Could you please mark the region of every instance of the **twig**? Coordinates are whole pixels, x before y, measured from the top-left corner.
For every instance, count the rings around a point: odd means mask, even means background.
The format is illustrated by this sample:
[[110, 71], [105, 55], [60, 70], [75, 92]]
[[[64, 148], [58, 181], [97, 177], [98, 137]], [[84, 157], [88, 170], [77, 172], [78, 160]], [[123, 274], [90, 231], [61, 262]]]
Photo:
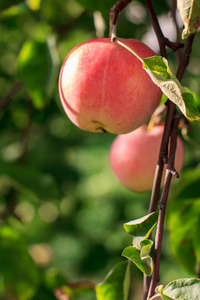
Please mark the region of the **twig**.
[[[177, 22], [177, 13], [176, 15], [177, 9], [177, 0], [172, 0], [172, 16], [174, 23], [176, 31], [176, 43], [179, 43], [179, 28]], [[181, 55], [180, 51], [177, 51], [176, 54], [176, 59], [179, 65], [181, 59]]]
[[157, 37], [160, 49], [160, 52], [161, 56], [166, 57], [166, 46], [174, 51], [176, 51], [180, 48], [184, 46], [183, 44], [177, 43], [172, 42], [164, 36], [159, 24], [156, 14], [153, 7], [152, 2], [151, 0], [145, 0], [147, 8], [148, 9], [152, 24], [152, 25]]
[[22, 87], [23, 86], [22, 82], [18, 81], [13, 84], [13, 85], [7, 93], [0, 101], [0, 114], [4, 108], [5, 107], [7, 106], [12, 99], [15, 94], [17, 94]]
[[[162, 194], [159, 206], [159, 216], [156, 237], [155, 246], [154, 269], [147, 299], [150, 299], [154, 295], [154, 291], [159, 277], [159, 270], [161, 250], [162, 241], [164, 224], [165, 213], [168, 196], [171, 180], [172, 175], [178, 177], [177, 173], [174, 169], [174, 163], [176, 146], [178, 127], [180, 115], [176, 113], [176, 117], [172, 118], [173, 122], [173, 126], [171, 135], [170, 150], [168, 165], [166, 173], [165, 178]], [[177, 78], [181, 81], [182, 77], [187, 66], [189, 62], [189, 58], [192, 48], [192, 44], [194, 39], [194, 35], [192, 35], [186, 40], [183, 52], [182, 58], [177, 71]], [[171, 110], [170, 116], [167, 116], [166, 121], [166, 126], [168, 126], [169, 118], [173, 117], [174, 113], [175, 105], [170, 100], [168, 108], [168, 112], [170, 108]], [[173, 111], [173, 116], [172, 114]]]
[[110, 9], [110, 33], [111, 41], [114, 42], [117, 36], [116, 35], [117, 22], [119, 15], [123, 10], [131, 1], [132, 0], [118, 0], [115, 5]]
[[200, 259], [198, 263], [197, 274], [197, 278], [200, 278]]
[[156, 168], [155, 174], [150, 203], [149, 209], [149, 213], [150, 213], [156, 210], [157, 204], [159, 200], [160, 196], [160, 189], [164, 165], [168, 163], [168, 147], [169, 139], [171, 128], [171, 126], [176, 108], [174, 104], [170, 101], [168, 103], [168, 107], [166, 117], [165, 125], [161, 144], [159, 156], [158, 161]]
[[159, 205], [159, 214], [158, 223], [155, 242], [154, 268], [150, 286], [148, 295], [148, 299], [150, 299], [154, 294], [155, 288], [159, 279], [159, 273], [160, 259], [162, 242], [165, 216], [167, 201], [170, 187], [172, 176], [178, 177], [178, 173], [176, 172], [174, 168], [174, 164], [176, 148], [177, 141], [178, 127], [180, 115], [178, 114], [177, 113], [173, 119], [173, 127], [170, 142], [170, 147], [169, 160], [166, 172], [164, 184], [161, 199]]

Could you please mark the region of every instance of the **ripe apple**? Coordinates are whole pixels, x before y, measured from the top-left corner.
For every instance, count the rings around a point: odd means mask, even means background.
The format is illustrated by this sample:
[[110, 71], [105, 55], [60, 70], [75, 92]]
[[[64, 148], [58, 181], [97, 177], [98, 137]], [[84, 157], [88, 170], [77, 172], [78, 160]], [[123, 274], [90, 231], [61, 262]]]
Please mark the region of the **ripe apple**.
[[[160, 149], [161, 142], [164, 128], [164, 125], [160, 125], [156, 126], [149, 132], [147, 125], [144, 125], [132, 132], [125, 134], [117, 136], [117, 137], [112, 144], [110, 151], [110, 162], [111, 168], [118, 180], [127, 188], [135, 192], [144, 192], [152, 189], [154, 175]], [[179, 136], [177, 140], [177, 145], [175, 161], [175, 168], [179, 173], [183, 167], [184, 159], [184, 146], [182, 141]]]
[[[63, 107], [70, 120], [81, 129], [94, 132], [108, 132], [116, 134], [127, 133], [137, 128], [146, 122], [150, 117], [160, 102], [162, 91], [152, 81], [150, 77], [142, 67], [142, 62], [126, 49], [116, 43], [112, 43], [109, 38], [99, 38], [84, 43], [74, 48], [67, 56], [61, 68], [59, 79], [59, 93]], [[148, 57], [156, 55], [150, 48], [138, 40], [130, 39], [119, 39], [131, 48], [143, 58]]]

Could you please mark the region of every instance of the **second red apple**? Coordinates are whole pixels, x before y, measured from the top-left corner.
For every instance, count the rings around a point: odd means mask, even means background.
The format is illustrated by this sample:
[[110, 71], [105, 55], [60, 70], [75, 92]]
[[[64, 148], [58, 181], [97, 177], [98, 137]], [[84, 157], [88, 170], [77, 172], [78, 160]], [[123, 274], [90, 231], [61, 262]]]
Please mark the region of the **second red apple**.
[[[115, 139], [111, 147], [110, 154], [110, 161], [111, 167], [117, 179], [127, 188], [135, 192], [144, 192], [152, 189], [153, 182], [155, 170], [158, 159], [160, 148], [164, 127], [163, 125], [155, 126], [150, 132], [145, 124], [144, 125], [132, 132], [126, 134], [120, 135]], [[184, 160], [184, 146], [182, 141], [180, 137], [178, 137], [175, 161], [175, 167], [178, 172], [180, 172], [183, 166]]]

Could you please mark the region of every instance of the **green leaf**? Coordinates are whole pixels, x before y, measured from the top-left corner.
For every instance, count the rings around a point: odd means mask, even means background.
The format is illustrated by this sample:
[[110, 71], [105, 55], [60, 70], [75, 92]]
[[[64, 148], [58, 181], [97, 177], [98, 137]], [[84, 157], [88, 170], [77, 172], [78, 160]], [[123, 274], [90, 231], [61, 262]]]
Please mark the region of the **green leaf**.
[[130, 246], [124, 249], [124, 250], [121, 255], [131, 260], [142, 272], [148, 276], [151, 276], [153, 269], [153, 261], [149, 254], [150, 254], [151, 249], [153, 244], [153, 241], [149, 240], [145, 240], [140, 243], [140, 250], [138, 247], [134, 246]]
[[[27, 247], [23, 239], [17, 232], [10, 228], [5, 226], [6, 227], [0, 227], [0, 259], [1, 273], [4, 278], [5, 284], [13, 287], [17, 294], [19, 300], [24, 300], [31, 299], [35, 292], [38, 286], [40, 279], [39, 272], [29, 254], [27, 250]], [[12, 267], [12, 272], [10, 271]]]
[[[196, 121], [200, 120], [200, 114], [196, 105], [193, 95], [186, 90], [184, 88], [180, 83], [174, 74], [173, 75], [169, 69], [167, 60], [165, 58], [154, 56], [156, 57], [150, 58], [152, 57], [143, 59], [143, 66], [144, 68], [151, 78], [153, 82], [159, 86], [164, 94], [173, 102], [178, 106], [181, 111], [188, 119], [192, 121]], [[165, 63], [161, 65], [161, 60], [165, 60]]]
[[29, 90], [33, 103], [36, 108], [40, 109], [44, 107], [47, 103], [52, 93], [55, 86], [58, 72], [58, 57], [55, 43], [55, 39], [52, 37], [46, 41], [30, 40], [26, 41], [22, 47], [19, 57], [18, 65], [18, 69], [19, 75], [21, 79]]
[[40, 9], [41, 0], [27, 0], [27, 4], [30, 9], [34, 11], [36, 11]]
[[199, 29], [200, 25], [200, 0], [177, 0], [177, 7], [181, 16], [182, 20], [184, 24], [184, 28], [182, 32], [182, 39], [185, 39], [192, 34], [193, 34]]
[[140, 57], [137, 53], [127, 46], [120, 41], [118, 39], [116, 42], [125, 48], [137, 57], [143, 64], [144, 70], [148, 73], [152, 80], [172, 102], [176, 104], [179, 108], [185, 117], [192, 121], [200, 121], [200, 113], [196, 105], [195, 99], [192, 94], [187, 91], [180, 83], [176, 77], [171, 71], [169, 67], [168, 62], [165, 58], [158, 56], [149, 57], [144, 59]]
[[169, 203], [168, 212], [168, 222], [170, 237], [170, 244], [171, 250], [178, 263], [191, 273], [196, 274], [200, 257], [200, 243], [199, 239], [200, 223], [200, 205], [199, 190], [200, 172], [199, 168], [196, 168], [182, 173], [182, 179], [180, 185], [172, 199]]
[[59, 196], [59, 192], [55, 181], [49, 174], [45, 174], [37, 170], [30, 167], [20, 165], [16, 165], [12, 164], [13, 165], [1, 165], [0, 172], [0, 182], [7, 182], [11, 185], [19, 189], [30, 191], [37, 197], [41, 199], [47, 199], [47, 200], [51, 199], [56, 198]]
[[134, 238], [139, 238], [140, 240], [147, 239], [155, 226], [156, 226], [158, 219], [158, 212], [154, 212], [152, 213], [147, 215], [141, 218], [129, 222], [124, 224], [124, 229], [125, 227], [126, 232], [134, 236]]
[[114, 267], [109, 273], [104, 280], [104, 281], [96, 286], [96, 290], [97, 300], [127, 300], [128, 298], [130, 282], [130, 266], [129, 262], [121, 262], [114, 266]]
[[164, 296], [163, 289], [163, 285], [160, 285], [156, 287], [155, 292], [157, 293], [159, 293], [150, 299], [151, 300], [156, 299], [156, 296], [160, 296], [162, 298], [160, 299], [167, 300], [175, 300], [171, 298], [165, 295]]
[[199, 300], [200, 298], [200, 279], [192, 278], [188, 278], [184, 279], [180, 279], [173, 281], [170, 283], [164, 288], [163, 293], [165, 296], [172, 297], [172, 299], [177, 300]]

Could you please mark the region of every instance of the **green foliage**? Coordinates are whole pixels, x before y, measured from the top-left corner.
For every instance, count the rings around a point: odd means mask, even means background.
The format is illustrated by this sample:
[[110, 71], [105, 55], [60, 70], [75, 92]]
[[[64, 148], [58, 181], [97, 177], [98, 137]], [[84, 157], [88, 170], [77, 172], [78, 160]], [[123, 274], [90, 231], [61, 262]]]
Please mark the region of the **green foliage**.
[[43, 174], [36, 169], [29, 168], [26, 166], [22, 166], [11, 164], [13, 165], [1, 165], [0, 174], [0, 182], [10, 186], [17, 189], [31, 192], [36, 198], [43, 199], [54, 199], [58, 197], [59, 193], [58, 188], [54, 179], [51, 175], [47, 174]]
[[122, 255], [123, 256], [129, 259], [146, 275], [150, 276], [152, 275], [153, 267], [153, 261], [150, 255], [150, 253], [153, 243], [153, 241], [149, 240], [145, 240], [141, 242], [140, 243], [137, 247], [135, 246], [131, 246], [127, 247], [123, 250]]
[[[97, 285], [97, 300], [138, 300], [141, 288], [141, 271], [148, 275], [152, 272], [153, 265], [150, 253], [152, 241], [148, 239], [157, 221], [158, 214], [147, 215], [150, 193], [138, 195], [130, 192], [117, 184], [110, 171], [108, 154], [114, 136], [88, 133], [79, 130], [69, 121], [61, 107], [57, 86], [60, 66], [68, 53], [76, 45], [96, 37], [104, 21], [103, 34], [108, 38], [109, 30], [109, 10], [116, 1], [70, 0], [25, 0], [0, 0], [0, 7], [0, 176], [0, 299], [9, 300], [56, 300], [60, 291], [71, 300], [96, 300], [94, 289], [79, 283], [85, 278], [96, 284], [120, 258], [123, 249], [123, 254], [128, 260], [115, 266], [101, 284]], [[186, 161], [183, 175], [171, 190], [171, 202], [168, 211], [166, 246], [161, 263], [170, 267], [164, 268], [163, 282], [189, 276], [196, 272], [200, 254], [199, 235], [199, 169], [194, 169], [199, 165], [200, 153], [198, 147], [193, 148], [193, 144], [186, 143]], [[119, 15], [118, 32], [121, 37], [143, 39], [149, 31], [150, 22], [144, 0], [133, 2]], [[184, 78], [184, 85], [190, 93], [183, 91], [184, 102], [177, 103], [187, 116], [192, 118], [198, 114], [196, 108], [200, 109], [199, 61], [199, 32], [193, 47], [190, 63]], [[162, 76], [166, 82], [173, 79], [166, 61], [156, 57], [156, 68], [153, 60], [145, 62], [157, 77]], [[161, 17], [169, 13], [168, 1], [154, 1], [156, 13]], [[200, 124], [193, 122], [189, 138], [199, 145]], [[171, 254], [168, 248], [168, 228], [170, 232], [170, 247], [177, 262], [188, 271], [183, 271], [176, 262], [170, 260]], [[169, 53], [169, 65], [174, 69], [176, 64], [175, 55]], [[130, 271], [130, 259], [132, 262], [133, 287], [129, 291]], [[93, 22], [96, 16], [104, 18], [97, 22]], [[178, 93], [183, 89], [175, 82]], [[169, 290], [163, 287], [163, 295]], [[103, 14], [93, 15], [96, 10]]]
[[157, 222], [158, 216], [158, 212], [154, 212], [152, 213], [147, 215], [141, 218], [129, 222], [124, 224], [124, 227], [127, 233], [133, 235], [134, 239], [136, 238], [140, 238], [141, 240], [146, 239], [148, 238], [151, 232], [155, 226]]
[[159, 213], [155, 212], [136, 220], [130, 222], [123, 225], [125, 229], [129, 234], [133, 235], [133, 245], [125, 248], [122, 253], [123, 256], [129, 259], [145, 274], [149, 276], [152, 274], [153, 268], [153, 261], [150, 255], [151, 249], [153, 245], [153, 241], [149, 240], [148, 239], [148, 238], [152, 231], [155, 226], [156, 226], [158, 217], [158, 214]]
[[58, 66], [58, 57], [54, 38], [52, 37], [45, 42], [36, 40], [30, 40], [25, 42], [23, 46], [19, 55], [18, 69], [20, 78], [21, 78], [30, 92], [35, 108], [43, 108], [46, 104], [54, 89], [55, 85], [55, 78], [57, 78]]
[[182, 38], [185, 39], [190, 35], [195, 33], [199, 28], [200, 16], [200, 1], [198, 0], [191, 1], [191, 0], [188, 1], [184, 0], [178, 0], [177, 2], [177, 6], [181, 16], [182, 20], [184, 24], [184, 28], [182, 32]]
[[97, 300], [126, 300], [128, 299], [130, 280], [130, 264], [126, 262], [121, 262], [114, 266], [114, 267], [109, 273], [104, 280], [104, 281], [96, 286], [97, 298]]
[[16, 5], [20, 3], [24, 2], [24, 0], [11, 0], [13, 1], [9, 0], [2, 0], [0, 3], [0, 9], [2, 10], [12, 6], [12, 5]]
[[[0, 248], [0, 257], [1, 273], [3, 276], [6, 286], [12, 285], [16, 293], [19, 300], [31, 299], [34, 294], [39, 282], [40, 277], [39, 272], [29, 254], [24, 240], [18, 233], [9, 227], [5, 226], [0, 228], [0, 241], [1, 239]], [[10, 272], [9, 264], [13, 267], [13, 272]]]
[[169, 223], [171, 246], [172, 253], [173, 253], [179, 263], [191, 273], [196, 274], [198, 267], [200, 256], [199, 229], [200, 231], [200, 206], [199, 189], [200, 171], [198, 167], [197, 169], [189, 170], [182, 175], [182, 183], [176, 193], [173, 200], [170, 204], [169, 209]]
[[154, 83], [159, 86], [163, 93], [173, 102], [177, 105], [185, 117], [192, 121], [200, 121], [200, 113], [196, 105], [195, 99], [191, 93], [184, 89], [184, 88], [180, 83], [176, 77], [171, 71], [169, 67], [168, 62], [165, 58], [159, 56], [155, 56], [143, 59], [137, 55], [134, 51], [119, 41], [116, 41], [121, 45], [129, 51], [138, 57], [143, 63], [143, 67], [149, 75]]
[[163, 286], [159, 286], [156, 288], [156, 292], [159, 293], [163, 300], [171, 300], [169, 299], [176, 300], [182, 300], [180, 299], [189, 300], [197, 300], [199, 299], [200, 291], [200, 280], [195, 278], [187, 278], [185, 279], [181, 279], [170, 282], [163, 290]]

